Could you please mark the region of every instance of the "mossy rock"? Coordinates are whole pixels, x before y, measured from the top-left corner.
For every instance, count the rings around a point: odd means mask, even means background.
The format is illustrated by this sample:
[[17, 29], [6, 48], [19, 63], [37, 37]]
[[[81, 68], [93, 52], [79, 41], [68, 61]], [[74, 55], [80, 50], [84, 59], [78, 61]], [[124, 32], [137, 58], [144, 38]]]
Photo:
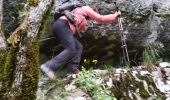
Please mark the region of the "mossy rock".
[[29, 0], [29, 4], [33, 6], [36, 6], [37, 5], [39, 0]]
[[145, 88], [143, 82], [140, 82], [139, 87], [139, 93], [142, 98], [146, 99], [150, 97], [149, 93], [148, 92]]

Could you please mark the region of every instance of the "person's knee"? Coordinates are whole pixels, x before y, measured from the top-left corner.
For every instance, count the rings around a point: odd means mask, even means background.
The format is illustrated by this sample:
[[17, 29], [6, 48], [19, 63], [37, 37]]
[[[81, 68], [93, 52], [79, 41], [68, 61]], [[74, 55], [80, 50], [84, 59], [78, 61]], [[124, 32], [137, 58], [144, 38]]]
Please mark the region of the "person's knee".
[[77, 52], [77, 50], [75, 49], [68, 49], [71, 55], [74, 56]]

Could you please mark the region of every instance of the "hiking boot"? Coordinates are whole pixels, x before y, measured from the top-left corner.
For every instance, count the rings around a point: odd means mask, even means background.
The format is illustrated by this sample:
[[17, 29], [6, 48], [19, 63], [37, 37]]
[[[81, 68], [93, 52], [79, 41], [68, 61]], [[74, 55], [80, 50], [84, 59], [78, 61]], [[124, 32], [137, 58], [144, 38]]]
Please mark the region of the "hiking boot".
[[47, 77], [48, 77], [52, 80], [56, 79], [55, 78], [55, 75], [53, 71], [49, 68], [47, 67], [43, 64], [44, 65], [41, 65], [40, 69], [45, 73]]
[[79, 67], [74, 67], [76, 66], [69, 68], [68, 70], [68, 74], [77, 74], [81, 71], [77, 68]]

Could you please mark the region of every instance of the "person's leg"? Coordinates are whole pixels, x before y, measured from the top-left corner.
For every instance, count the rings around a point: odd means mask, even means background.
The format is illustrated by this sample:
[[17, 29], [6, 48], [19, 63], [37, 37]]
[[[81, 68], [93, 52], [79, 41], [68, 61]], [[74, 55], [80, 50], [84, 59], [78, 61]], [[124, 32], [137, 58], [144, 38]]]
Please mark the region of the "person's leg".
[[76, 38], [75, 41], [76, 53], [69, 63], [67, 67], [68, 74], [69, 73], [77, 73], [79, 70], [79, 66], [81, 58], [81, 55], [83, 50], [83, 46]]
[[75, 39], [73, 36], [73, 34], [68, 25], [68, 22], [64, 20], [59, 20], [55, 22], [53, 28], [54, 26], [53, 30], [59, 40], [61, 44], [64, 48], [64, 50], [52, 59], [48, 61], [44, 64], [42, 64], [51, 70], [54, 71], [56, 70], [61, 66], [67, 62], [74, 57], [75, 53], [76, 55]]

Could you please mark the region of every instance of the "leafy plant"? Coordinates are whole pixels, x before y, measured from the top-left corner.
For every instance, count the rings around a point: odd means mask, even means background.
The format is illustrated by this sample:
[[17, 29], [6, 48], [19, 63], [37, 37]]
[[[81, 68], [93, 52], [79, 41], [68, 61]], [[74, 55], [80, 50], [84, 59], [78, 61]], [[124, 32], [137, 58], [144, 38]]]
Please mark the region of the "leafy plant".
[[158, 63], [158, 62], [161, 58], [161, 53], [162, 55], [163, 48], [159, 45], [146, 44], [144, 50], [142, 54], [142, 58], [144, 65], [146, 65], [150, 67], [153, 67], [153, 65]]
[[100, 78], [99, 77], [99, 75], [90, 70], [86, 71], [83, 67], [82, 72], [79, 73], [77, 78], [75, 82], [77, 86], [78, 86], [86, 92], [90, 94], [90, 95], [93, 99], [94, 100], [116, 100], [116, 99], [113, 94], [109, 94], [111, 93], [107, 90], [106, 84], [102, 83], [100, 83], [100, 84], [96, 82], [96, 79]]
[[107, 70], [110, 75], [112, 75], [113, 71], [113, 66], [109, 65], [104, 65], [105, 69]]
[[86, 68], [90, 69], [90, 66], [93, 65], [95, 69], [97, 66], [98, 60], [96, 59], [91, 59], [93, 60], [88, 59], [84, 59], [83, 61], [83, 63], [84, 61], [83, 66], [86, 66]]
[[152, 100], [160, 100], [160, 98], [155, 96], [156, 97], [152, 97]]

